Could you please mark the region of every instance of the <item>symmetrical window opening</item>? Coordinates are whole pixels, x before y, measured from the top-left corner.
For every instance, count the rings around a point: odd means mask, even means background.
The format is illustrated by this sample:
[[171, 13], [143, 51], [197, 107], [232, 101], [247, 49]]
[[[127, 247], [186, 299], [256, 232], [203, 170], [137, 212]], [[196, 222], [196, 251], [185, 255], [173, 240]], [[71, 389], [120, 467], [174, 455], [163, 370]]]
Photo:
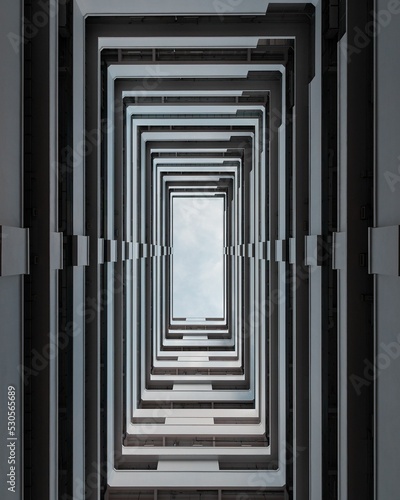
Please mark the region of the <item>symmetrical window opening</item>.
[[223, 197], [206, 197], [199, 195], [185, 196], [176, 196], [172, 198], [172, 278], [171, 282], [172, 290], [172, 315], [174, 319], [184, 320], [190, 323], [196, 323], [219, 319], [223, 319], [225, 315], [225, 291], [226, 287], [224, 257], [225, 223], [225, 209]]

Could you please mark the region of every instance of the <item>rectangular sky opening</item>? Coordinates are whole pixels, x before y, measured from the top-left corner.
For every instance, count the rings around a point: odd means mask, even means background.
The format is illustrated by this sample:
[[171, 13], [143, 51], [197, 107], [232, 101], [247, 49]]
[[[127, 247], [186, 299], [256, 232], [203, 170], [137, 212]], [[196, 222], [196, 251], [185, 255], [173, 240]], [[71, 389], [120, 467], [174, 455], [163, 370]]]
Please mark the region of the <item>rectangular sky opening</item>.
[[174, 318], [184, 318], [188, 321], [199, 321], [209, 318], [224, 318], [224, 288], [225, 284], [224, 261], [224, 201], [222, 197], [181, 196], [172, 198], [172, 242], [173, 246], [172, 265], [172, 310]]

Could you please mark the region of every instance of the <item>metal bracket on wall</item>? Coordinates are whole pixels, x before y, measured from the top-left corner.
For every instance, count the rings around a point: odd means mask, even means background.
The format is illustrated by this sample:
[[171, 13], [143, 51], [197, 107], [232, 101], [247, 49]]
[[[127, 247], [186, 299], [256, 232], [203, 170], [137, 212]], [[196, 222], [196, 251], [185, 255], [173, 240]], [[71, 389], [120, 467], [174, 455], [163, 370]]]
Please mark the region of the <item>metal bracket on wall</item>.
[[269, 241], [267, 242], [259, 242], [259, 258], [263, 260], [270, 260], [270, 248]]
[[151, 244], [149, 246], [149, 256], [152, 257], [158, 257], [162, 256], [167, 255], [166, 251], [167, 247], [159, 245]]
[[0, 226], [0, 276], [12, 276], [29, 274], [30, 270], [29, 263], [29, 230], [30, 229], [6, 226]]
[[332, 251], [332, 247], [329, 241], [326, 241], [322, 235], [307, 235], [305, 238], [305, 265], [310, 266], [320, 266], [329, 259]]
[[133, 260], [134, 258], [134, 243], [132, 242], [125, 242], [125, 260]]
[[100, 264], [104, 264], [105, 260], [105, 241], [103, 238], [99, 238], [98, 240], [97, 247], [97, 263]]
[[146, 258], [148, 257], [148, 245], [145, 243], [137, 243], [136, 246], [136, 257], [137, 259]]
[[275, 261], [278, 262], [287, 262], [289, 257], [289, 244], [288, 240], [276, 240], [275, 243]]
[[157, 257], [167, 256], [171, 254], [171, 247], [170, 247], [163, 245], [151, 245], [151, 256], [159, 256]]
[[118, 254], [118, 244], [117, 240], [105, 240], [105, 247], [104, 258], [105, 262], [117, 262]]
[[76, 267], [85, 266], [89, 266], [89, 237], [80, 235], [72, 235], [72, 266]]
[[255, 255], [255, 244], [253, 243], [247, 243], [249, 244], [245, 244], [245, 248], [244, 249], [246, 258], [247, 257], [254, 257]]
[[118, 259], [119, 263], [120, 261], [124, 262], [126, 259], [126, 244], [124, 241], [120, 240], [117, 241], [118, 253]]
[[54, 232], [50, 234], [50, 268], [53, 270], [63, 270], [63, 242], [64, 234], [60, 232]]
[[224, 255], [234, 256], [235, 254], [235, 248], [237, 247], [231, 246], [226, 246], [228, 247], [224, 247]]
[[333, 232], [333, 242], [332, 249], [333, 253], [332, 264], [332, 268], [335, 270], [341, 270], [345, 269], [346, 265], [347, 247], [346, 248], [347, 240], [347, 236], [346, 232]]
[[372, 274], [396, 276], [400, 277], [400, 225], [393, 225], [395, 226], [390, 226], [374, 228], [369, 228], [369, 256], [368, 261], [369, 273]]
[[296, 242], [295, 238], [289, 238], [289, 263], [291, 264], [295, 264], [296, 262]]

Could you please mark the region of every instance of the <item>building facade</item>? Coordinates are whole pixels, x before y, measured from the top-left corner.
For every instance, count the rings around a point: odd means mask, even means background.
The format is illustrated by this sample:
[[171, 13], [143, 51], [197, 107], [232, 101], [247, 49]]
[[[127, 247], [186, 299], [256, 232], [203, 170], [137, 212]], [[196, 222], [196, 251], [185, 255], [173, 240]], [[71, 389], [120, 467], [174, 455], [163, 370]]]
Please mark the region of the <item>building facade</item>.
[[311, 2], [263, 0], [132, 0], [1, 0], [1, 18], [0, 303], [2, 348], [0, 362], [3, 436], [1, 498], [49, 499], [314, 500], [394, 499], [399, 497], [400, 430], [400, 307], [399, 86], [400, 0], [316, 0]]

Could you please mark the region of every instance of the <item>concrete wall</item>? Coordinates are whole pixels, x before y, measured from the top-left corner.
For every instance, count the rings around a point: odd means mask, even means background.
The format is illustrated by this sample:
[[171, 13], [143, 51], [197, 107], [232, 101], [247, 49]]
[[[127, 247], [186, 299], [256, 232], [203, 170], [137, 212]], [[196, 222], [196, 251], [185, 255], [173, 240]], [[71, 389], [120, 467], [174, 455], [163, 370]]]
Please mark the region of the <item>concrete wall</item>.
[[[400, 347], [399, 343], [400, 325], [400, 280], [399, 276], [377, 275], [375, 284], [376, 300], [376, 363], [383, 368], [377, 371], [376, 386], [376, 499], [387, 500], [399, 497], [400, 403]], [[377, 0], [376, 4], [377, 10], [380, 14], [381, 23], [376, 41], [376, 138], [377, 142], [375, 192], [376, 199], [375, 214], [375, 227], [382, 227], [400, 224], [400, 153], [399, 128], [400, 106], [399, 90], [400, 86], [400, 66], [396, 63], [400, 41], [400, 3], [387, 0]], [[391, 349], [392, 354], [388, 354], [387, 349]]]
[[[1, 77], [0, 84], [0, 225], [19, 227], [23, 227], [22, 190], [22, 161], [23, 155], [21, 138], [22, 134], [22, 52], [20, 43], [22, 11], [21, 0], [3, 0], [1, 7], [0, 38]], [[22, 498], [23, 471], [22, 462], [22, 404], [23, 388], [18, 370], [22, 357], [23, 301], [23, 276], [0, 276], [0, 334], [2, 347], [0, 353], [0, 421], [1, 436], [0, 453], [0, 470], [2, 471], [0, 485], [0, 499]], [[16, 435], [12, 436], [16, 441], [16, 464], [8, 464], [9, 452], [7, 445], [13, 442], [7, 432], [7, 412], [8, 386], [14, 386], [16, 390]], [[10, 466], [16, 466], [16, 485], [15, 492], [9, 491], [6, 476], [10, 471]]]

